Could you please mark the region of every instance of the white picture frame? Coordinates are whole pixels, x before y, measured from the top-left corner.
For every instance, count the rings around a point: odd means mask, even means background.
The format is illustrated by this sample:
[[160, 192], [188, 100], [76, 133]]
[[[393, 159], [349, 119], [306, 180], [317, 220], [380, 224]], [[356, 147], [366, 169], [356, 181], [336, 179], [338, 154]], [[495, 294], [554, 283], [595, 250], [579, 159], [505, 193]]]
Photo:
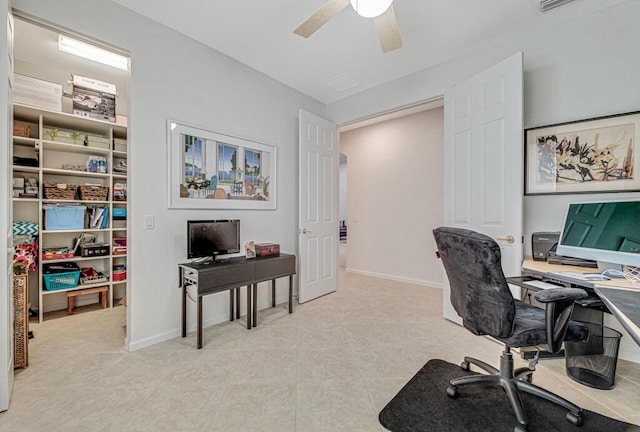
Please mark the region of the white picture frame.
[[276, 209], [277, 147], [256, 141], [206, 129], [170, 119], [167, 123], [168, 145], [168, 205], [170, 209], [229, 209], [272, 210]]

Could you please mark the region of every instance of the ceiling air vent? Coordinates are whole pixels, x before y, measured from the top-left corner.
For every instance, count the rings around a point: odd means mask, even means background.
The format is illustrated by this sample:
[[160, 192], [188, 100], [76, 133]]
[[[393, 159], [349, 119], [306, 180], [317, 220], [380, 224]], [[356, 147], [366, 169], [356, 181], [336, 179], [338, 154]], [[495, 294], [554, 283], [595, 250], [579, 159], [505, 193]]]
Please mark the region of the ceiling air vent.
[[574, 0], [538, 0], [538, 6], [540, 11], [542, 12], [546, 12], [550, 10], [568, 3], [572, 2]]

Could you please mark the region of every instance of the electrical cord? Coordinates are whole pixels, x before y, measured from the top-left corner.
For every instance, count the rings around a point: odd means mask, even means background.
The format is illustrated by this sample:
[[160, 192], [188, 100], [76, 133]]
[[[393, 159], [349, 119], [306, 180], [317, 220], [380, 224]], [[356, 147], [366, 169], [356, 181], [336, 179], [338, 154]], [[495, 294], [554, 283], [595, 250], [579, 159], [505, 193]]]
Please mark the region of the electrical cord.
[[185, 285], [186, 294], [189, 299], [193, 302], [196, 303], [197, 301], [193, 299], [193, 298], [189, 292], [189, 288], [195, 285]]
[[631, 282], [634, 288], [640, 288], [640, 270], [636, 267], [629, 267], [627, 271], [623, 271], [612, 269], [607, 269], [601, 273], [602, 280], [607, 280], [607, 275], [618, 278], [622, 277]]

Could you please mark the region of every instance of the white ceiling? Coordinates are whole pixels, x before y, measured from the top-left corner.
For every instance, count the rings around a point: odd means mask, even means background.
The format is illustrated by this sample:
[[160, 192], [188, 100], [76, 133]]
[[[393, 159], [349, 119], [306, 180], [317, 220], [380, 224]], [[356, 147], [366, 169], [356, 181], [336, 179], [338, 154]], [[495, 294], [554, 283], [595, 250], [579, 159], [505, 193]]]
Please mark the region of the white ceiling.
[[[555, 26], [617, 3], [636, 0], [578, 0], [543, 14], [537, 11], [537, 0], [394, 0], [394, 6], [403, 43], [402, 49], [383, 54], [371, 19], [361, 18], [349, 5], [308, 39], [295, 35], [292, 31], [320, 7], [326, 0], [191, 0], [169, 1], [147, 0], [111, 0], [116, 3], [150, 18], [230, 56], [324, 103], [329, 103], [398, 78], [506, 40], [514, 35], [547, 29], [552, 32]], [[354, 88], [339, 92], [326, 83], [343, 76], [358, 83]]]

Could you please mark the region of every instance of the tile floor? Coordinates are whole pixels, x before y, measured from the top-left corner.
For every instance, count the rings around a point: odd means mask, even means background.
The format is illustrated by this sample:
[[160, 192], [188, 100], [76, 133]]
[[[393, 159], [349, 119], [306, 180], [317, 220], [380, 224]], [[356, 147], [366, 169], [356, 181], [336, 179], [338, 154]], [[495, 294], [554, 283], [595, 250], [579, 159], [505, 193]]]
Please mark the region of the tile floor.
[[[501, 346], [487, 339], [475, 336], [441, 317], [442, 290], [350, 274], [342, 271], [339, 291], [299, 306], [289, 316], [284, 305], [260, 312], [260, 326], [248, 332], [240, 319], [205, 329], [203, 350], [195, 350], [195, 333], [134, 352], [123, 350], [125, 307], [79, 313], [31, 325], [36, 337], [30, 341], [30, 366], [17, 371], [10, 409], [0, 415], [0, 431], [267, 431], [271, 432], [384, 431], [376, 419], [379, 411], [428, 359], [439, 358], [458, 364], [466, 354], [497, 364]], [[601, 391], [582, 386], [565, 377], [563, 360], [544, 360], [539, 366], [534, 381], [555, 391], [588, 409], [640, 425], [640, 365], [620, 360], [615, 390]]]

